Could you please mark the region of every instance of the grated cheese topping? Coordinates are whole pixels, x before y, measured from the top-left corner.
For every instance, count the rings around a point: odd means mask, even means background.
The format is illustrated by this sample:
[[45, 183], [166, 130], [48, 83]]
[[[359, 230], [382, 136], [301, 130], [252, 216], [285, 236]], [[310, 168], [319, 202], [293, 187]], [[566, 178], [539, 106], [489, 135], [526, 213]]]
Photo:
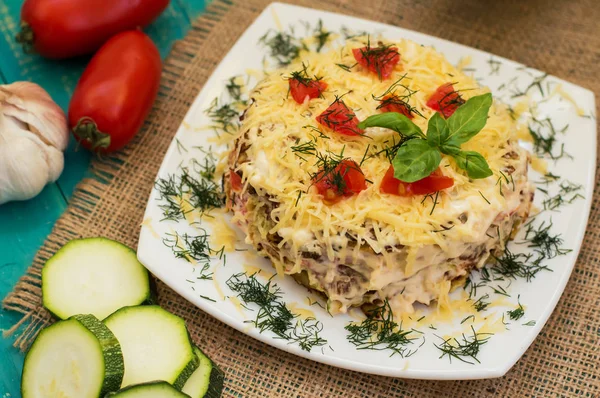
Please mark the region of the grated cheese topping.
[[[456, 243], [481, 242], [495, 217], [519, 207], [519, 189], [528, 184], [526, 174], [529, 155], [516, 144], [523, 129], [515, 124], [504, 105], [496, 102], [492, 105], [487, 123], [480, 133], [462, 146], [462, 150], [473, 150], [483, 154], [494, 173], [492, 177], [471, 181], [464, 171], [459, 169], [452, 158], [444, 156], [440, 165], [443, 174], [454, 178], [454, 187], [439, 193], [433, 210], [434, 196], [401, 197], [380, 193], [379, 185], [390, 164], [385, 155], [372, 156], [398, 138], [397, 132], [381, 128], [368, 128], [365, 137], [348, 138], [319, 125], [315, 120], [338, 96], [353, 110], [360, 121], [380, 112], [376, 108], [380, 103], [372, 97], [382, 96], [395, 81], [401, 81], [395, 94], [402, 95], [414, 91], [407, 102], [425, 117], [416, 116], [413, 120], [426, 134], [428, 119], [435, 113], [425, 105], [429, 97], [441, 85], [451, 82], [465, 100], [489, 91], [451, 64], [431, 47], [424, 47], [411, 41], [383, 42], [398, 47], [401, 59], [390, 79], [380, 81], [377, 76], [356, 65], [349, 72], [337, 65], [355, 65], [352, 49], [366, 45], [365, 37], [351, 40], [344, 46], [326, 53], [304, 52], [300, 59], [284, 69], [270, 73], [251, 93], [252, 102], [244, 116], [240, 137], [251, 144], [246, 151], [248, 161], [237, 163], [234, 168], [243, 176], [244, 190], [250, 185], [261, 195], [269, 195], [277, 205], [269, 214], [276, 222], [272, 229], [261, 229], [262, 239], [273, 233], [282, 237], [278, 247], [291, 246], [293, 252], [316, 248], [317, 244], [324, 244], [327, 257], [331, 260], [345, 250], [359, 250], [360, 245], [368, 244], [375, 253], [384, 253], [387, 246], [402, 245], [409, 247], [406, 275], [411, 275], [419, 269], [411, 269], [424, 246], [437, 245], [444, 251], [451, 252]], [[312, 185], [310, 176], [318, 172], [315, 155], [295, 152], [292, 147], [312, 140], [321, 154], [340, 154], [359, 163], [366, 179], [372, 182], [367, 189], [334, 205], [325, 204]], [[319, 76], [329, 85], [323, 96], [298, 105], [288, 93], [288, 79], [293, 71], [302, 70], [305, 65], [310, 76]], [[472, 215], [464, 224], [454, 223], [452, 229], [439, 233], [442, 228], [466, 212]], [[514, 175], [512, 182], [497, 183], [507, 176], [506, 166], [524, 169]], [[360, 243], [352, 247], [348, 246], [347, 233]], [[517, 153], [517, 161], [506, 157], [507, 152]]]

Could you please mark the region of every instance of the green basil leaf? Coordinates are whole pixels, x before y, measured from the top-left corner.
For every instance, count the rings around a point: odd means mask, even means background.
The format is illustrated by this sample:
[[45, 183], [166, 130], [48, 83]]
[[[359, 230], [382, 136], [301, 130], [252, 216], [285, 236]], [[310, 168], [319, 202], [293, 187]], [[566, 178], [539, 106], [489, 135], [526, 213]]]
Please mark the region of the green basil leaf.
[[453, 156], [460, 152], [460, 148], [461, 147], [448, 144], [444, 144], [446, 145], [442, 145], [439, 149], [444, 154]]
[[492, 103], [492, 95], [489, 93], [477, 96], [469, 99], [465, 104], [461, 105], [447, 121], [450, 133], [446, 142], [452, 145], [459, 146], [467, 141], [480, 132], [487, 122], [487, 116]]
[[428, 120], [427, 140], [430, 144], [437, 148], [441, 148], [448, 138], [449, 134], [449, 129], [445, 119], [437, 112]]
[[477, 152], [473, 151], [459, 151], [457, 154], [453, 155], [454, 158], [460, 168], [466, 170], [469, 177], [473, 179], [480, 179], [488, 177], [493, 174], [487, 163], [485, 159], [482, 155]]
[[405, 136], [412, 136], [416, 135], [424, 137], [422, 130], [407, 117], [399, 113], [393, 112], [389, 112], [370, 116], [365, 120], [359, 123], [359, 128], [364, 129], [370, 127], [381, 127], [393, 130]]
[[439, 165], [441, 161], [441, 155], [439, 151], [431, 146], [426, 140], [418, 139], [413, 139], [408, 141], [398, 149], [395, 157], [392, 162], [394, 169], [394, 177], [400, 180], [408, 183], [417, 181], [430, 175]]

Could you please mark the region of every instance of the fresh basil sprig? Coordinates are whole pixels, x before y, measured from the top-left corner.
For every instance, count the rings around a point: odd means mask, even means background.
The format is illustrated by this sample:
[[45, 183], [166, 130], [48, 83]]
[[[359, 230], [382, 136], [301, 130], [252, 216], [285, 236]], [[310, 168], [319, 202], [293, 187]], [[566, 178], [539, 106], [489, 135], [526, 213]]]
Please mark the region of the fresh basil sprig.
[[407, 117], [399, 113], [390, 112], [371, 116], [359, 124], [359, 128], [380, 127], [391, 129], [406, 137], [414, 138], [406, 141], [398, 150], [392, 162], [394, 169], [394, 177], [408, 183], [417, 181], [428, 176], [437, 169], [441, 161], [441, 153], [452, 156], [460, 168], [466, 170], [469, 177], [475, 179], [487, 178], [493, 174], [483, 156], [476, 151], [464, 151], [460, 149], [461, 145], [469, 140], [481, 131], [487, 121], [487, 116], [492, 103], [492, 95], [488, 93], [473, 97], [455, 111], [453, 115], [446, 119], [436, 112], [428, 121], [427, 135]]

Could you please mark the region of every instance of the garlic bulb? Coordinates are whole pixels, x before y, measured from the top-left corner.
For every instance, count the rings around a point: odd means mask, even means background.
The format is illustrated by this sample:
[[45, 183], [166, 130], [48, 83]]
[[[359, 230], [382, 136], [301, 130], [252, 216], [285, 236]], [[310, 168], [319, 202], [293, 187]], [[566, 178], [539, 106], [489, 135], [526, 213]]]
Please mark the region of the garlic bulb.
[[9, 85], [0, 85], [0, 204], [14, 200], [25, 200], [36, 196], [48, 182], [54, 182], [61, 174], [64, 164], [63, 152], [67, 147], [69, 136], [67, 121], [63, 111], [40, 86], [29, 82], [17, 82]]

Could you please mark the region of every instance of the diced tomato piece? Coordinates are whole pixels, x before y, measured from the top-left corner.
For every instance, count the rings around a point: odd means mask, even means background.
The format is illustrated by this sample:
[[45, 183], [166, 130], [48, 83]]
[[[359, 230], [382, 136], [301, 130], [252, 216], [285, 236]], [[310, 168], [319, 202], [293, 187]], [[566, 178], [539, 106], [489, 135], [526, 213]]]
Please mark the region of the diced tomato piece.
[[386, 79], [390, 77], [395, 67], [400, 62], [400, 56], [397, 47], [380, 45], [374, 49], [369, 45], [368, 46], [353, 49], [353, 54], [358, 64], [379, 76], [380, 80]]
[[431, 95], [426, 104], [430, 108], [439, 112], [446, 118], [450, 117], [456, 110], [459, 106], [465, 103], [465, 101], [453, 87], [452, 83], [447, 83], [437, 88], [437, 90]]
[[383, 113], [390, 112], [396, 112], [402, 114], [411, 119], [415, 117], [412, 114], [410, 106], [404, 101], [397, 96], [392, 94], [384, 97], [380, 102], [378, 109], [381, 109]]
[[332, 170], [327, 172], [321, 171], [313, 178], [313, 182], [319, 194], [323, 196], [324, 201], [329, 204], [333, 204], [338, 202], [344, 198], [354, 195], [367, 188], [365, 176], [357, 163], [354, 160], [344, 159]]
[[304, 78], [300, 79], [296, 78], [289, 78], [289, 84], [290, 92], [293, 98], [296, 102], [300, 104], [304, 103], [306, 97], [310, 98], [308, 99], [318, 98], [327, 87], [327, 83], [326, 83], [321, 80], [315, 80]]
[[239, 192], [241, 191], [243, 187], [242, 180], [239, 174], [237, 174], [234, 170], [230, 169], [230, 181], [231, 187], [233, 191]]
[[394, 175], [394, 169], [391, 164], [382, 181], [380, 187], [381, 192], [395, 195], [409, 197], [407, 196], [425, 195], [429, 194], [452, 187], [454, 183], [453, 178], [444, 176], [439, 168], [427, 177], [412, 183], [407, 183], [395, 178]]
[[346, 105], [342, 100], [337, 99], [323, 112], [315, 119], [322, 125], [334, 131], [344, 135], [350, 136], [363, 135], [364, 131], [358, 127], [359, 122], [354, 112], [349, 108]]

